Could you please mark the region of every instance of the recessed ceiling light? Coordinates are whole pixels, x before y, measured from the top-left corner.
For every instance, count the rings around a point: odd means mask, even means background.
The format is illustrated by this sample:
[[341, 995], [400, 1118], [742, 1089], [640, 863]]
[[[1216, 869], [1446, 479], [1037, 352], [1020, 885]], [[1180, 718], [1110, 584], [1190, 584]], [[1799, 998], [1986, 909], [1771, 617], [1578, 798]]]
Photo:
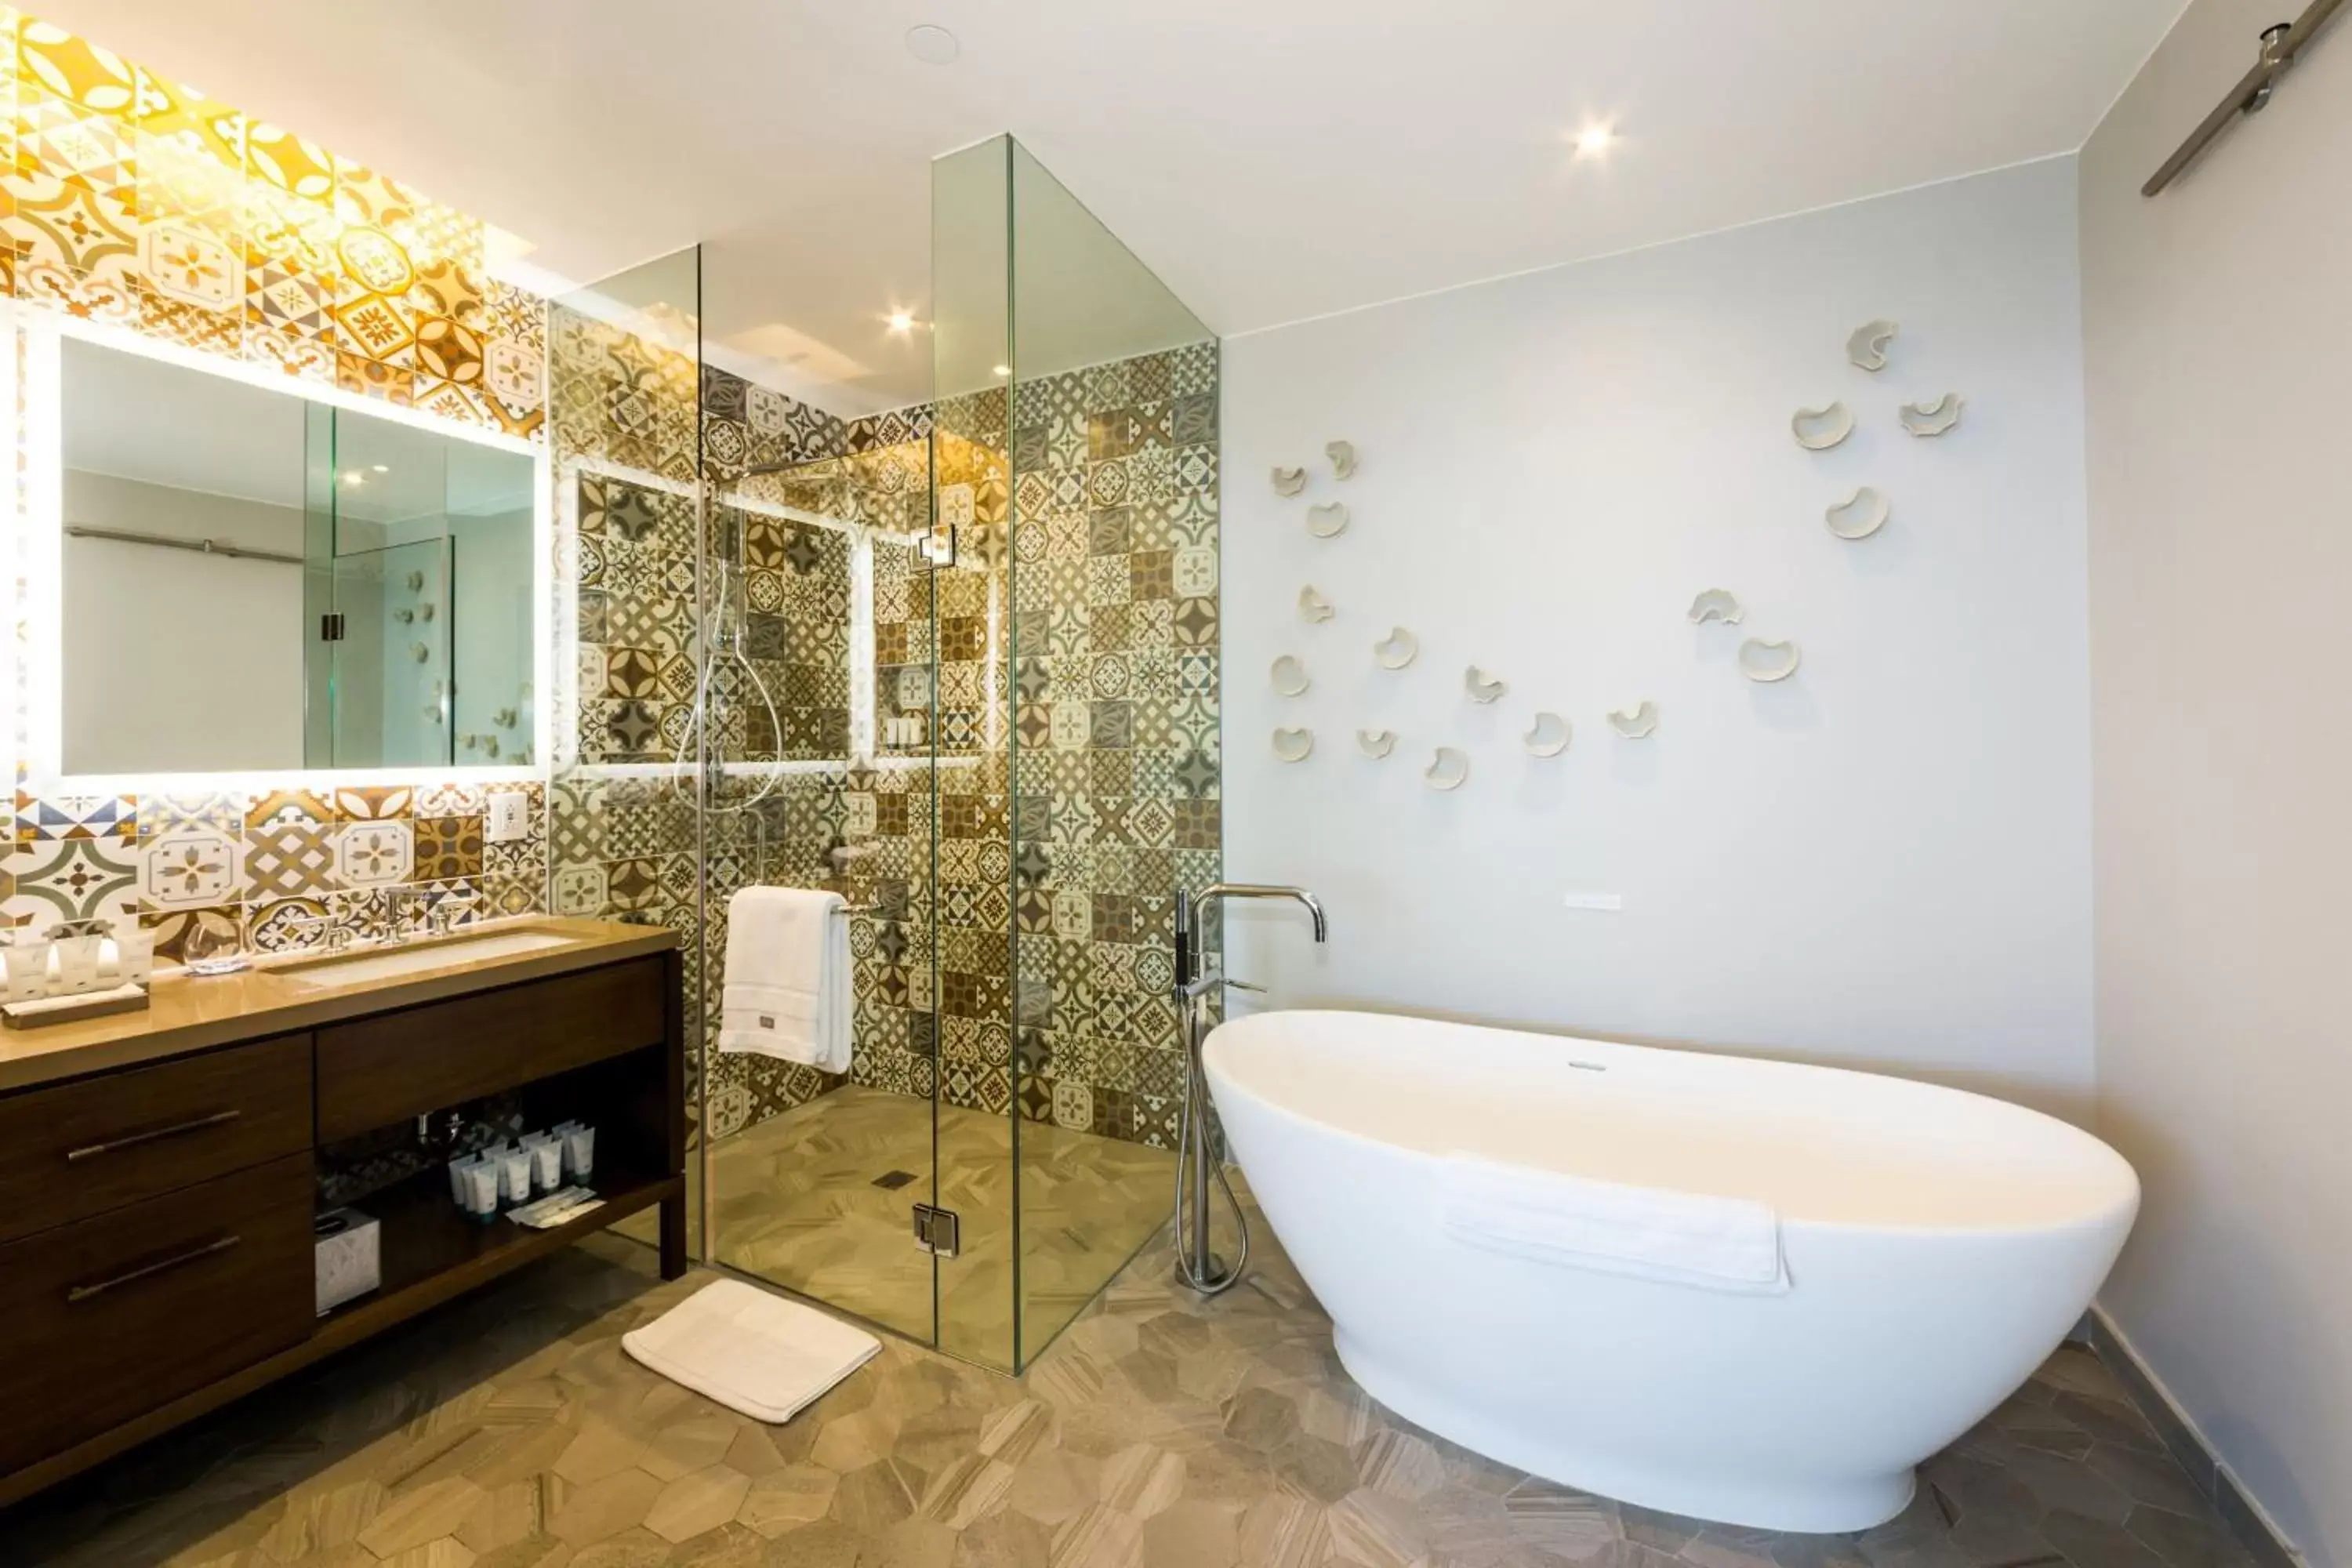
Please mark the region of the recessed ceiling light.
[[1613, 127], [1606, 123], [1593, 123], [1585, 127], [1575, 137], [1576, 152], [1581, 156], [1599, 156], [1609, 151], [1617, 137]]
[[344, 483], [354, 486], [364, 483], [365, 475], [356, 470], [346, 471], [343, 476]]
[[389, 472], [388, 465], [381, 464], [376, 464], [372, 466], [373, 471], [380, 474]]
[[1012, 373], [1011, 366], [1004, 364], [999, 364], [993, 367], [993, 374], [999, 377], [1009, 377]]
[[905, 36], [907, 48], [919, 61], [934, 66], [951, 65], [960, 56], [960, 43], [955, 35], [945, 27], [927, 24], [910, 27]]
[[897, 333], [904, 333], [909, 331], [914, 324], [914, 319], [909, 311], [895, 310], [887, 317], [887, 323], [890, 331]]

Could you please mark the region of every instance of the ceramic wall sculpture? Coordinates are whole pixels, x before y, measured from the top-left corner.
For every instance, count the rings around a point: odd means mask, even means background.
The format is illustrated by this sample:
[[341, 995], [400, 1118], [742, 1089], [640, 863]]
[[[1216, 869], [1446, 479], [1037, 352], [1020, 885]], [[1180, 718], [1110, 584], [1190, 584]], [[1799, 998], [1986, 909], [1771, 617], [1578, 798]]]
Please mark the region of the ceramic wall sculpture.
[[1738, 661], [1742, 672], [1748, 679], [1761, 683], [1783, 681], [1795, 673], [1801, 662], [1801, 650], [1795, 643], [1751, 638], [1742, 643], [1738, 652]]
[[1902, 406], [1899, 416], [1903, 426], [1915, 437], [1940, 437], [1959, 424], [1964, 399], [1958, 394], [1948, 393], [1931, 402], [1906, 404]]
[[1809, 450], [1824, 450], [1836, 447], [1848, 437], [1854, 427], [1854, 416], [1843, 402], [1835, 402], [1826, 407], [1818, 409], [1800, 409], [1791, 418], [1791, 428], [1798, 444]]
[[1566, 720], [1557, 714], [1538, 710], [1530, 728], [1522, 738], [1523, 746], [1533, 756], [1545, 759], [1557, 757], [1568, 748], [1571, 736], [1571, 728]]
[[1891, 513], [1890, 504], [1883, 493], [1872, 487], [1863, 486], [1846, 500], [1829, 508], [1824, 514], [1828, 530], [1837, 538], [1851, 542], [1868, 538], [1884, 527]]
[[1744, 618], [1744, 608], [1729, 591], [1718, 588], [1710, 588], [1695, 596], [1688, 612], [1688, 619], [1695, 625], [1705, 625], [1711, 621], [1730, 625], [1738, 625]]
[[1627, 739], [1643, 739], [1654, 733], [1658, 727], [1659, 716], [1656, 704], [1650, 700], [1644, 700], [1635, 707], [1626, 710], [1612, 710], [1608, 715], [1609, 721], [1618, 733]]
[[1865, 371], [1875, 372], [1884, 368], [1887, 362], [1886, 346], [1896, 335], [1898, 323], [1879, 319], [1864, 324], [1850, 335], [1845, 348], [1850, 363]]

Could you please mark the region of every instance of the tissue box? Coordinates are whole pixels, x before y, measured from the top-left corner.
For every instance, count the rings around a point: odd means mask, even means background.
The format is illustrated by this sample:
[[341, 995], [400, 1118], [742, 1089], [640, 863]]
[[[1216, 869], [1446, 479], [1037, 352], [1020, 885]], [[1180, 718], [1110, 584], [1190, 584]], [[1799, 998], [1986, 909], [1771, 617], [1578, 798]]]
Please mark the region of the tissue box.
[[321, 1317], [338, 1306], [381, 1288], [380, 1226], [376, 1220], [353, 1208], [341, 1208], [319, 1215], [314, 1222], [314, 1249], [316, 1310]]

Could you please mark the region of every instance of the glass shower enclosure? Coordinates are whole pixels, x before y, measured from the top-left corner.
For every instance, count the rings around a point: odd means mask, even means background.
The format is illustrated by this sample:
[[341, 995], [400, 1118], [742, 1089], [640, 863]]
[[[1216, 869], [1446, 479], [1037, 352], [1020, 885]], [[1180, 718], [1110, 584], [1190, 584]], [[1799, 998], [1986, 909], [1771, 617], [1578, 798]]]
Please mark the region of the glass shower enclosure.
[[[705, 360], [699, 325], [703, 256], [670, 257], [557, 304], [550, 323], [559, 592], [572, 742], [557, 759], [550, 811], [556, 909], [671, 925], [682, 937], [694, 1039], [695, 1247], [705, 1261], [780, 1286], [961, 1358], [1011, 1372], [1024, 1367], [1167, 1220], [1182, 1060], [1170, 997], [1175, 888], [1216, 880], [1216, 347], [1213, 335], [1021, 146], [1003, 137], [939, 160], [932, 172], [931, 395], [909, 405], [845, 417]], [[718, 1049], [730, 897], [751, 884], [826, 889], [842, 896], [854, 973], [848, 1071]]]

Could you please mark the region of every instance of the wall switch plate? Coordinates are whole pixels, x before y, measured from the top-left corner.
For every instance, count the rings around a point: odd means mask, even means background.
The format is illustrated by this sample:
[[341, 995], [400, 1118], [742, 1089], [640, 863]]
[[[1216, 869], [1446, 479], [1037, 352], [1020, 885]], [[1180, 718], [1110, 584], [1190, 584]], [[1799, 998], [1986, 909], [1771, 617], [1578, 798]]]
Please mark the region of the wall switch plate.
[[1608, 893], [1570, 892], [1564, 897], [1565, 907], [1571, 910], [1607, 912], [1621, 912], [1624, 907], [1622, 895]]
[[485, 826], [485, 840], [491, 843], [510, 842], [523, 838], [527, 833], [528, 796], [520, 791], [495, 791], [488, 795]]

